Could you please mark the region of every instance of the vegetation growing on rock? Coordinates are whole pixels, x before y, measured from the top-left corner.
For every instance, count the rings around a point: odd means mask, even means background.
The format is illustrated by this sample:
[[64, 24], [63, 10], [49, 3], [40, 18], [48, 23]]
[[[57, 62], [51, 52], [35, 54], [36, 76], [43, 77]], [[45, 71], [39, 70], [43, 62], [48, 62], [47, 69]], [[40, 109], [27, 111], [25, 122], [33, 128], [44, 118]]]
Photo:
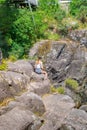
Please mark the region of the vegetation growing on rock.
[[68, 79], [65, 80], [65, 86], [70, 88], [74, 90], [77, 90], [79, 85], [77, 81], [73, 79], [68, 78]]

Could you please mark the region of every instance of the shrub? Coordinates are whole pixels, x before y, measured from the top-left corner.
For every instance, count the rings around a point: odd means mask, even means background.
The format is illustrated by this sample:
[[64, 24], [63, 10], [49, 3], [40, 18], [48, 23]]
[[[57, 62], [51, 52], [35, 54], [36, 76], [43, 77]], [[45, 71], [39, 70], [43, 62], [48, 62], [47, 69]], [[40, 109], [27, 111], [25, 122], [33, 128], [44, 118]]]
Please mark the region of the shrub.
[[17, 58], [15, 56], [11, 55], [9, 56], [9, 60], [13, 62], [17, 60]]
[[72, 15], [77, 17], [83, 24], [87, 22], [87, 5], [86, 7], [87, 3], [87, 0], [72, 0], [71, 4], [70, 2], [70, 7], [69, 8], [70, 12]]
[[58, 93], [63, 94], [64, 94], [65, 90], [64, 91], [64, 87], [61, 86], [57, 88]]
[[0, 68], [1, 72], [2, 70], [6, 70], [7, 68], [7, 64], [5, 60], [3, 59], [1, 65], [0, 63]]
[[65, 86], [70, 88], [74, 90], [77, 90], [79, 85], [77, 81], [73, 79], [68, 78], [68, 79], [65, 80]]
[[60, 87], [56, 88], [52, 86], [51, 88], [51, 92], [54, 93], [64, 94], [65, 92], [65, 90], [63, 86], [58, 86]]
[[87, 22], [87, 7], [85, 6], [81, 6], [78, 12], [77, 17], [83, 24]]

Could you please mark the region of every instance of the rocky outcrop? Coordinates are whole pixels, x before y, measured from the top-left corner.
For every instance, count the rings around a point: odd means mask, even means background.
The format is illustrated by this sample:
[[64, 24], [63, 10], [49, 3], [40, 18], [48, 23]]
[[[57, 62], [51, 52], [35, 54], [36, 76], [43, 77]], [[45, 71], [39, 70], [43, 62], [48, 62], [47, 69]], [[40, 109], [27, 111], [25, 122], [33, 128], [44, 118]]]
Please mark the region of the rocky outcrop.
[[87, 48], [87, 30], [77, 30], [75, 31], [70, 31], [72, 32], [68, 34], [68, 37], [73, 40], [81, 43], [81, 44], [86, 46]]
[[87, 113], [86, 112], [81, 110], [73, 109], [66, 118], [59, 129], [60, 130], [86, 130], [87, 128]]
[[0, 101], [1, 101], [6, 98], [14, 97], [14, 95], [16, 95], [25, 89], [26, 89], [29, 82], [28, 78], [22, 74], [19, 73], [19, 74], [15, 72], [7, 71], [8, 72], [4, 71], [0, 71]]
[[41, 97], [34, 93], [30, 92], [26, 92], [20, 96], [17, 96], [14, 101], [10, 101], [7, 106], [2, 107], [0, 110], [0, 115], [1, 115], [7, 112], [8, 111], [12, 110], [14, 107], [22, 107], [27, 109], [31, 111], [36, 114], [41, 115], [39, 116], [43, 115], [43, 114], [45, 111], [45, 107], [41, 98]]
[[33, 66], [28, 62], [30, 61], [23, 60], [19, 60], [13, 63], [12, 62], [8, 63], [8, 71], [16, 72], [19, 73], [23, 74], [28, 75], [28, 79], [29, 78], [33, 71]]
[[[24, 60], [20, 60], [18, 61], [17, 61], [13, 63], [10, 62], [8, 65], [8, 70], [6, 71], [0, 71], [0, 101], [3, 101], [4, 99], [14, 97], [14, 96], [19, 94], [21, 92], [25, 90], [29, 90], [33, 92], [35, 92], [42, 95], [48, 92], [49, 90], [50, 92], [50, 82], [47, 78], [47, 80], [44, 79], [44, 75], [39, 75], [35, 73], [34, 74], [34, 70], [32, 64], [28, 61]], [[42, 79], [42, 83], [41, 81], [41, 77]], [[36, 83], [38, 81], [40, 81], [40, 82]], [[33, 83], [34, 80], [35, 83]], [[36, 79], [35, 77], [36, 74]]]
[[[2, 106], [0, 109], [0, 130], [82, 130], [86, 130], [87, 128], [87, 119], [86, 106], [82, 105], [80, 108], [76, 109], [76, 104], [74, 101], [75, 94], [79, 94], [80, 98], [85, 99], [86, 102], [87, 90], [86, 84], [87, 80], [86, 79], [87, 75], [86, 71], [87, 67], [86, 62], [86, 48], [80, 44], [75, 42], [76, 41], [64, 40], [66, 41], [61, 40], [63, 41], [50, 41], [50, 51], [48, 51], [44, 57], [44, 55], [42, 56], [44, 61], [45, 61], [45, 66], [48, 73], [48, 78], [49, 76], [50, 80], [45, 78], [43, 74], [39, 75], [35, 73], [33, 67], [34, 61], [29, 61], [21, 60], [13, 63], [9, 63], [8, 66], [8, 70], [6, 71], [1, 71], [0, 74], [0, 97], [1, 101], [6, 98], [11, 96], [14, 97], [14, 100], [7, 103], [6, 106]], [[67, 87], [65, 85], [66, 93], [67, 95], [55, 93], [53, 93], [50, 91], [51, 82], [54, 86], [54, 87], [58, 87], [60, 85], [64, 86], [64, 80], [67, 78], [71, 78], [75, 79], [78, 83], [80, 88], [76, 90], [78, 91], [73, 91]], [[48, 41], [43, 41], [39, 43], [38, 43], [34, 49], [34, 46], [30, 52], [30, 56], [34, 56], [38, 54], [38, 49], [39, 45], [40, 47], [45, 43], [48, 43]], [[17, 93], [21, 92], [19, 95]], [[47, 44], [46, 45], [47, 48]]]
[[[65, 92], [74, 99], [78, 97], [81, 101], [82, 103], [85, 102], [86, 102], [87, 96], [86, 97], [87, 93], [87, 77], [86, 79], [87, 75], [86, 71], [87, 69], [87, 51], [86, 47], [82, 44], [80, 43], [80, 39], [77, 43], [77, 40], [72, 40], [72, 41], [69, 39], [62, 39], [64, 40], [56, 41], [49, 41], [49, 42], [47, 40], [36, 44], [33, 47], [30, 51], [29, 54], [29, 56], [35, 56], [39, 54], [39, 51], [42, 45], [43, 49], [46, 42], [50, 43], [50, 49], [47, 54], [42, 53], [43, 61], [45, 62], [45, 66], [46, 70], [48, 73], [49, 78], [51, 81], [54, 87], [63, 86], [65, 86], [65, 81], [68, 77], [69, 78], [73, 79], [77, 81], [80, 87], [79, 88], [80, 91], [78, 92], [71, 93], [71, 95], [67, 92], [70, 92], [70, 90]], [[77, 37], [76, 36], [81, 37], [86, 36], [86, 30], [82, 30], [81, 32], [79, 31], [71, 32], [70, 35], [72, 32], [75, 37]], [[34, 51], [36, 53], [33, 53], [33, 49]], [[80, 32], [81, 34], [81, 36], [79, 34]], [[76, 32], [78, 32], [78, 35], [77, 34]]]
[[[39, 119], [30, 111], [26, 109], [24, 109], [21, 107], [17, 107], [13, 109], [4, 115], [0, 116], [0, 130], [27, 130], [25, 129], [36, 130], [32, 128], [35, 126], [33, 125], [36, 125], [36, 129], [41, 126], [41, 122], [40, 119]], [[37, 121], [37, 126], [36, 124]]]
[[[68, 40], [64, 40], [62, 41], [50, 41], [51, 48], [50, 49], [50, 50], [47, 55], [46, 54], [44, 61], [45, 59], [45, 66], [48, 73], [50, 79], [54, 82], [60, 82], [64, 81], [67, 77], [70, 77], [77, 80], [82, 81], [80, 80], [84, 77], [83, 70], [84, 66], [86, 62], [86, 57], [87, 53], [86, 48], [78, 43], [77, 43], [73, 41]], [[29, 56], [36, 56], [34, 55], [38, 54], [38, 48], [39, 48], [48, 41], [42, 41], [44, 42], [37, 43], [30, 51]], [[44, 56], [45, 55], [41, 56], [44, 57]], [[34, 54], [33, 52], [34, 49]]]
[[[43, 101], [45, 105], [46, 109], [46, 111], [43, 116], [44, 116], [45, 120], [46, 120], [43, 126], [44, 126], [44, 130], [45, 130], [46, 124], [48, 124], [48, 126], [51, 121], [53, 128], [56, 127], [56, 123], [58, 128], [59, 127], [62, 123], [63, 121], [67, 116], [71, 110], [71, 109], [75, 107], [75, 105], [73, 101], [70, 97], [66, 95], [54, 94], [55, 95], [50, 95], [43, 98]], [[48, 122], [49, 120], [50, 122]], [[59, 124], [59, 126], [57, 125]], [[57, 123], [58, 121], [58, 124]]]
[[36, 74], [34, 71], [31, 76], [31, 81], [33, 82], [30, 82], [28, 89], [30, 92], [33, 92], [41, 96], [43, 96], [45, 94], [50, 92], [50, 88], [51, 84], [49, 79], [47, 78], [46, 80], [44, 74]]

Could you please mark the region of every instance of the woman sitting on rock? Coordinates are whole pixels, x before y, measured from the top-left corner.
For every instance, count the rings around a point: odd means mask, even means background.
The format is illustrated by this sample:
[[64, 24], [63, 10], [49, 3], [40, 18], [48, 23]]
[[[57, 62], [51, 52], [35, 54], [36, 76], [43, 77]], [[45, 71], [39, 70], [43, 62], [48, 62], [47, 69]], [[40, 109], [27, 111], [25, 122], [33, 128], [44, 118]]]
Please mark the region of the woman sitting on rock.
[[41, 56], [40, 58], [39, 56], [35, 63], [35, 72], [39, 74], [45, 74], [46, 79], [47, 77], [47, 72], [43, 70], [43, 65]]

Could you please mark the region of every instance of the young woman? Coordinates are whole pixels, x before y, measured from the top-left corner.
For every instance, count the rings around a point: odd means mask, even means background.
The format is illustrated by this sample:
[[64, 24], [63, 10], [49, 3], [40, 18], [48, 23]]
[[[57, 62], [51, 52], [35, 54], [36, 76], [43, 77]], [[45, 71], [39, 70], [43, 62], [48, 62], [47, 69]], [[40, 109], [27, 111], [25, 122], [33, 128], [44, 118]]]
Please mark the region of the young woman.
[[47, 79], [47, 72], [43, 70], [43, 64], [41, 60], [43, 59], [40, 57], [39, 56], [35, 63], [35, 72], [39, 74], [45, 74], [45, 75]]

